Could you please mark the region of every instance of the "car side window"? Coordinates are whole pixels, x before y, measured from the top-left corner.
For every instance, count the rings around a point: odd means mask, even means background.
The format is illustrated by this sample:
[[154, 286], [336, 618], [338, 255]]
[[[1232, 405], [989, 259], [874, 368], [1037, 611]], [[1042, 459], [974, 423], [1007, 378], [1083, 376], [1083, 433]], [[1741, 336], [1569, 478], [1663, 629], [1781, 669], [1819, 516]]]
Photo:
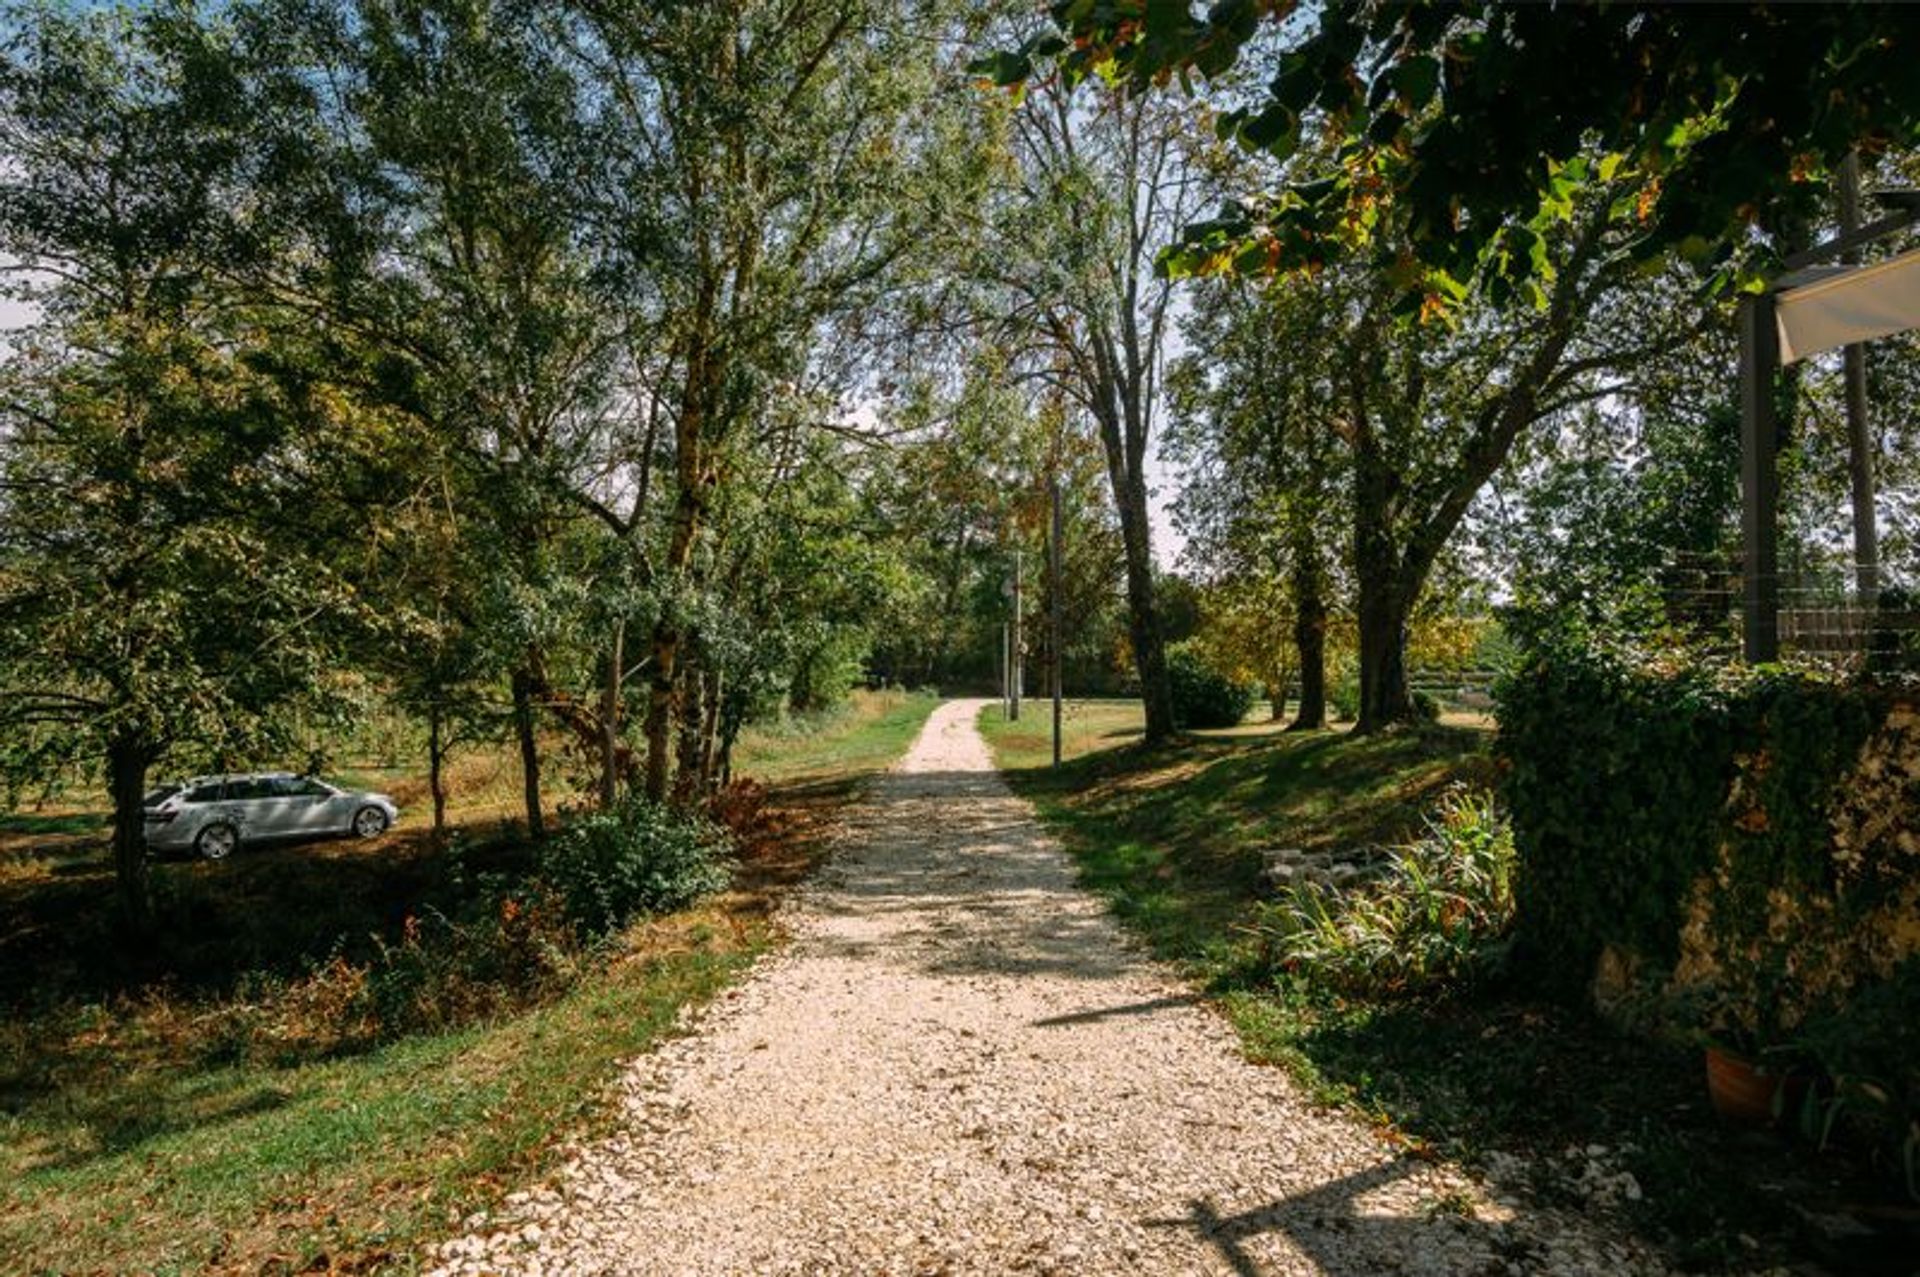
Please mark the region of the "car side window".
[[216, 782], [211, 784], [196, 787], [187, 793], [183, 801], [189, 803], [209, 803], [221, 801], [222, 797], [222, 785]]
[[301, 797], [310, 797], [326, 796], [332, 792], [325, 784], [311, 777], [300, 777], [287, 780], [285, 792], [290, 796]]
[[261, 799], [276, 796], [276, 787], [272, 778], [254, 777], [231, 782], [227, 786], [226, 797], [227, 801], [241, 801]]

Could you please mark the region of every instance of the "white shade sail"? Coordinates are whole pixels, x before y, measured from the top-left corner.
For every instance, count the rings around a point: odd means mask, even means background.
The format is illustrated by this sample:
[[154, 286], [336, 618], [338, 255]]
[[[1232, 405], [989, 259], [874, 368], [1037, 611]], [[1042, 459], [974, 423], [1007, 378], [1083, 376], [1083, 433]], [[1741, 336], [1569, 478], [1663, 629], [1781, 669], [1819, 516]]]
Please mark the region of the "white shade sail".
[[1775, 302], [1783, 365], [1847, 344], [1863, 342], [1920, 327], [1920, 252], [1919, 248], [1875, 264], [1843, 270], [1828, 277], [1780, 292]]

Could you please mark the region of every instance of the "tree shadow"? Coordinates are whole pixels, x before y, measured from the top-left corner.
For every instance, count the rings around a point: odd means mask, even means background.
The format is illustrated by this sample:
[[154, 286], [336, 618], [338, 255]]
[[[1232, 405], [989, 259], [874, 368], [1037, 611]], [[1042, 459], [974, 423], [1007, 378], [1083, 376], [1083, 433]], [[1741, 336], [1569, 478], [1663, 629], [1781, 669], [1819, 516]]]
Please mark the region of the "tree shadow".
[[333, 955], [363, 960], [400, 932], [408, 916], [430, 909], [453, 914], [479, 874], [522, 874], [531, 864], [531, 851], [517, 835], [471, 842], [456, 860], [422, 829], [368, 841], [286, 842], [248, 848], [226, 861], [159, 862], [152, 867], [156, 922], [147, 934], [129, 931], [117, 916], [112, 868], [104, 859], [64, 867], [58, 872], [0, 880], [0, 1006], [19, 1014], [68, 1002], [106, 1002], [163, 990], [169, 995], [207, 997], [229, 995], [244, 978], [297, 976]]
[[1479, 1261], [1526, 1262], [1526, 1246], [1503, 1224], [1486, 1222], [1463, 1210], [1432, 1209], [1416, 1215], [1363, 1213], [1358, 1199], [1412, 1173], [1413, 1163], [1399, 1157], [1257, 1207], [1224, 1215], [1211, 1199], [1194, 1198], [1185, 1217], [1142, 1221], [1145, 1227], [1186, 1230], [1214, 1249], [1229, 1269], [1243, 1277], [1259, 1277], [1268, 1270], [1249, 1249], [1248, 1242], [1262, 1235], [1281, 1233], [1327, 1277], [1371, 1277], [1382, 1270], [1383, 1260], [1431, 1252], [1444, 1228], [1478, 1253]]
[[[28, 1173], [75, 1170], [99, 1160], [133, 1151], [150, 1142], [189, 1130], [203, 1131], [271, 1112], [286, 1106], [294, 1097], [278, 1087], [253, 1085], [226, 1092], [199, 1093], [210, 1089], [178, 1074], [161, 1077], [148, 1076], [130, 1087], [123, 1079], [98, 1089], [66, 1090], [62, 1097], [60, 1129], [66, 1133], [84, 1132], [88, 1141], [38, 1149], [28, 1145], [16, 1165]], [[0, 1081], [0, 1112], [21, 1109], [33, 1096], [16, 1092], [8, 1081]]]

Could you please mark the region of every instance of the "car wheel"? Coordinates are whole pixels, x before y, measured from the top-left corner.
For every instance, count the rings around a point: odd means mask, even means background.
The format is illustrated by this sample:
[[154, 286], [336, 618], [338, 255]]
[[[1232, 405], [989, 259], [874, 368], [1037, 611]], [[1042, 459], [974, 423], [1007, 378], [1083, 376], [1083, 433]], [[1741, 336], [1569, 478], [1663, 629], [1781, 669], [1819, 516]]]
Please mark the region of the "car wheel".
[[194, 847], [201, 857], [208, 860], [223, 860], [238, 848], [239, 841], [238, 831], [232, 824], [216, 823], [206, 826], [195, 838]]
[[351, 830], [358, 838], [367, 839], [376, 837], [385, 831], [388, 826], [388, 819], [386, 813], [378, 807], [366, 806], [356, 811], [351, 824]]

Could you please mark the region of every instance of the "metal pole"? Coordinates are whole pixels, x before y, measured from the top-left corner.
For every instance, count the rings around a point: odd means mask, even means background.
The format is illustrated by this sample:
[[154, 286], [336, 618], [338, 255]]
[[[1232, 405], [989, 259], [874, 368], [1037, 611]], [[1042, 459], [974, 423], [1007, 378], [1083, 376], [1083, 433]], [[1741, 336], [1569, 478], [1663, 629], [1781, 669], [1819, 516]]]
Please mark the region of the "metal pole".
[[1740, 302], [1740, 371], [1744, 576], [1743, 650], [1748, 663], [1770, 662], [1778, 658], [1779, 598], [1777, 526], [1778, 504], [1777, 454], [1780, 443], [1773, 390], [1779, 359], [1774, 297], [1770, 294], [1749, 295]]
[[1013, 555], [1013, 586], [1012, 591], [1013, 619], [1010, 652], [1010, 687], [1011, 721], [1018, 721], [1020, 716], [1023, 676], [1022, 607], [1022, 572], [1021, 553], [1017, 548]]
[[1063, 542], [1063, 523], [1061, 486], [1057, 475], [1051, 482], [1051, 525], [1049, 575], [1049, 591], [1051, 634], [1049, 645], [1050, 669], [1050, 685], [1052, 696], [1052, 764], [1056, 769], [1061, 765], [1063, 696], [1062, 685], [1062, 608], [1061, 585]]
[[[1844, 348], [1844, 381], [1847, 414], [1853, 531], [1856, 563], [1856, 590], [1868, 607], [1876, 605], [1878, 592], [1878, 557], [1872, 447], [1868, 415], [1864, 344], [1854, 343]], [[1858, 151], [1850, 152], [1840, 167], [1838, 190], [1842, 236], [1849, 236], [1858, 229], [1860, 184]], [[1849, 250], [1841, 259], [1848, 264], [1858, 264], [1859, 252]]]
[[997, 658], [1000, 705], [1004, 719], [1008, 709], [1007, 680], [1007, 625], [1003, 620], [1001, 638], [997, 653]]

